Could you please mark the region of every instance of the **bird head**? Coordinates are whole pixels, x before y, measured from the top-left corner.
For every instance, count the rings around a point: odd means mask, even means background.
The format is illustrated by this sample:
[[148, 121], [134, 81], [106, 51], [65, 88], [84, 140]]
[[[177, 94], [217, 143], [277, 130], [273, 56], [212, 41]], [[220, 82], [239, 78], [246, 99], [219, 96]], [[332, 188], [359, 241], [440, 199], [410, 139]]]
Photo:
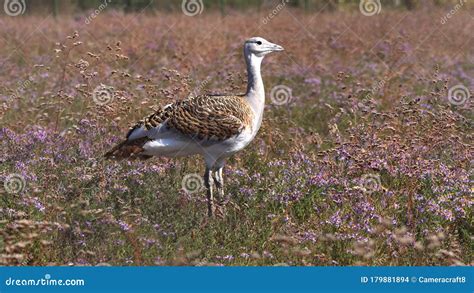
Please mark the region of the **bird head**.
[[247, 53], [253, 54], [259, 57], [262, 57], [271, 52], [283, 51], [284, 49], [282, 46], [272, 43], [260, 37], [253, 37], [245, 41], [244, 46], [244, 51]]

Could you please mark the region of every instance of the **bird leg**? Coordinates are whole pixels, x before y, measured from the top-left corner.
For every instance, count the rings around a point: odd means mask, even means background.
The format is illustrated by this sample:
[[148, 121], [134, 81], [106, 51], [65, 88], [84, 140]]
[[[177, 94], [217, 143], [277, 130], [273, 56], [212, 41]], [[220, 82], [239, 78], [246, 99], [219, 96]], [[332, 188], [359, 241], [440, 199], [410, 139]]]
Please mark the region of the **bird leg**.
[[225, 199], [224, 185], [223, 174], [222, 176], [223, 167], [221, 167], [216, 171], [214, 173], [214, 179], [216, 186], [217, 194], [217, 198], [219, 205], [224, 205], [227, 201], [226, 197]]
[[213, 216], [215, 209], [214, 205], [213, 190], [213, 182], [212, 169], [208, 168], [207, 167], [205, 173], [204, 177], [205, 185], [207, 189], [207, 194], [208, 212], [208, 216], [211, 217]]

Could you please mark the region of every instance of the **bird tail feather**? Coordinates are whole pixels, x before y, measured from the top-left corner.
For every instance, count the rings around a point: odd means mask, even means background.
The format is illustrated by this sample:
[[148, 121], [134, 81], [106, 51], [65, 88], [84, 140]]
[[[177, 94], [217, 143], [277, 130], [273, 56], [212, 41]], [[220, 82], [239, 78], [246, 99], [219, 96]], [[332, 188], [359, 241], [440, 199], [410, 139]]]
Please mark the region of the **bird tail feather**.
[[133, 140], [127, 140], [123, 141], [115, 146], [110, 150], [104, 154], [104, 158], [109, 159], [117, 160], [130, 159], [134, 159], [138, 158], [143, 160], [151, 158], [153, 156], [143, 154], [144, 150], [143, 146], [149, 139], [145, 137]]

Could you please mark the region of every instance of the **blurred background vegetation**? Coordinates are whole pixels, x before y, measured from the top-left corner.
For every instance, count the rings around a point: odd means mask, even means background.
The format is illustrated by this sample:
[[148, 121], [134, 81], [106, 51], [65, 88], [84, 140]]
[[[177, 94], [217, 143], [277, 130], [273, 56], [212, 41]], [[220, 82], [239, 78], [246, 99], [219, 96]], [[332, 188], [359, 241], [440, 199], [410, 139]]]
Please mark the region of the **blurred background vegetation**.
[[[181, 10], [182, 0], [38, 0], [27, 2], [27, 11], [29, 14], [44, 13], [64, 14], [96, 9], [102, 4], [107, 3], [107, 7], [112, 7], [128, 12], [133, 12], [145, 10], [152, 13], [158, 11], [172, 12]], [[351, 9], [359, 5], [360, 0], [257, 0], [202, 0], [206, 9], [211, 9], [225, 13], [232, 10], [242, 10], [253, 9], [258, 11], [262, 7], [266, 8], [275, 6], [284, 1], [290, 6], [303, 9], [307, 11], [331, 11]], [[462, 2], [472, 5], [474, 0], [380, 0], [383, 7], [397, 9], [420, 9], [435, 6], [451, 6], [456, 4]], [[202, 1], [200, 0], [186, 0], [189, 1]]]

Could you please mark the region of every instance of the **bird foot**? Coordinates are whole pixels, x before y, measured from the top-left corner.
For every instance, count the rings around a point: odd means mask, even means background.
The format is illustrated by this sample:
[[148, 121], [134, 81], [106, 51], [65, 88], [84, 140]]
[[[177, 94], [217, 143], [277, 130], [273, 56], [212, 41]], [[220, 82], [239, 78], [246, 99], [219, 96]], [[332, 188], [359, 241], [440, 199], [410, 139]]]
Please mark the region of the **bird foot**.
[[215, 216], [221, 219], [223, 219], [225, 215], [225, 207], [221, 205], [217, 205], [214, 213]]
[[225, 195], [225, 194], [222, 193], [218, 195], [216, 199], [217, 199], [217, 201], [218, 205], [223, 206], [224, 206], [229, 202], [230, 198], [230, 197]]

